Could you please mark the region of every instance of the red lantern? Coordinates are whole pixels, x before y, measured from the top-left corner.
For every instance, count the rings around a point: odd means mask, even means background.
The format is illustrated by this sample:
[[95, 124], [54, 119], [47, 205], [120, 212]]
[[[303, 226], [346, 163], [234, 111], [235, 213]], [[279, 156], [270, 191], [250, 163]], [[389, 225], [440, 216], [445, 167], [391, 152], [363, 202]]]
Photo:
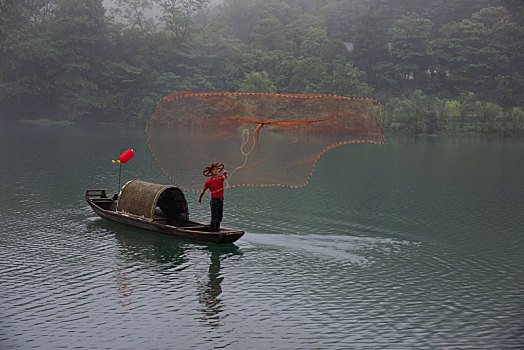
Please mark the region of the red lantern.
[[134, 157], [135, 153], [133, 149], [129, 149], [120, 155], [119, 159], [116, 161], [113, 160], [113, 163], [118, 163], [123, 164], [127, 163], [130, 159]]

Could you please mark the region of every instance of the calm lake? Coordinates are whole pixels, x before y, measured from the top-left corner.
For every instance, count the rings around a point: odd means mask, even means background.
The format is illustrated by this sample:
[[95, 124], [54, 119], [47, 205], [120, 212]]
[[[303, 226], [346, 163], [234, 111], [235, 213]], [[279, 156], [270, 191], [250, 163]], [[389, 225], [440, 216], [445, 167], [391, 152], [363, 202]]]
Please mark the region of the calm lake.
[[[120, 155], [120, 148], [135, 148], [136, 156], [122, 169], [122, 182], [133, 179], [169, 184], [148, 150], [143, 129], [112, 126], [74, 127], [45, 127], [0, 123], [0, 349], [60, 348], [113, 349], [523, 349], [524, 343], [524, 140], [481, 138], [436, 138], [390, 137], [384, 145], [348, 145], [330, 151], [321, 158], [308, 186], [301, 189], [271, 188], [243, 188], [227, 190], [223, 226], [244, 229], [247, 234], [234, 244], [222, 246], [193, 242], [119, 226], [96, 217], [83, 198], [86, 188], [107, 188], [111, 194], [118, 189], [118, 166], [110, 163]], [[197, 193], [186, 193], [192, 219], [208, 221], [209, 204], [197, 204]]]

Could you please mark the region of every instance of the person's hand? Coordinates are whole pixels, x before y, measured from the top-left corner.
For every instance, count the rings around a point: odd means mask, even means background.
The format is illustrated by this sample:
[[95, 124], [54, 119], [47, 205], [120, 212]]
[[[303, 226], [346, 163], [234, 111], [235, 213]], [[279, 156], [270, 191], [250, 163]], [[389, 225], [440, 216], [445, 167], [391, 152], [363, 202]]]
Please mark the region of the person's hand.
[[200, 196], [199, 195], [198, 202], [201, 203], [201, 201], [202, 197]]

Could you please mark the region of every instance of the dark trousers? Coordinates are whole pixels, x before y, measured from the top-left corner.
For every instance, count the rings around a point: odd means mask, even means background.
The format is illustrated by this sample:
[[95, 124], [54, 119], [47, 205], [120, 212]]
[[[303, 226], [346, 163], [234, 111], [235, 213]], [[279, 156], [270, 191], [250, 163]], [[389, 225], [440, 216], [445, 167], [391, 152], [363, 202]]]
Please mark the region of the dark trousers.
[[219, 231], [221, 220], [222, 222], [223, 214], [223, 199], [215, 198], [211, 198], [211, 203], [210, 201], [211, 209], [211, 222], [210, 231]]

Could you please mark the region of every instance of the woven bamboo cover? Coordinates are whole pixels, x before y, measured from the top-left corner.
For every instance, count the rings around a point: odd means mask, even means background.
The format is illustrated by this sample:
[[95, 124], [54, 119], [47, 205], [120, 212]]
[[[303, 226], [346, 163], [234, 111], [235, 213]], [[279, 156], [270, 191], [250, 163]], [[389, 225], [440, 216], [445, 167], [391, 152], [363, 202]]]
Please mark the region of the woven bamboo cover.
[[154, 214], [154, 210], [159, 196], [164, 190], [174, 186], [156, 184], [138, 180], [132, 180], [123, 186], [119, 197], [117, 210], [152, 219]]

